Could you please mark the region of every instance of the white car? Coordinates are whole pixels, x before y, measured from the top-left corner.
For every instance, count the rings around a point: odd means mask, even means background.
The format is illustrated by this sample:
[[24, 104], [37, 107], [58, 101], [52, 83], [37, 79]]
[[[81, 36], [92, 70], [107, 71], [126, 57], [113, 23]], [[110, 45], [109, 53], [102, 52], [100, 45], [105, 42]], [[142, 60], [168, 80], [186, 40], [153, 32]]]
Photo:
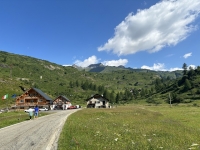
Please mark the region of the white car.
[[39, 111], [48, 111], [48, 109], [46, 108], [39, 108]]
[[24, 110], [24, 112], [29, 113], [27, 112], [34, 111], [34, 109], [33, 108], [29, 108], [29, 109]]

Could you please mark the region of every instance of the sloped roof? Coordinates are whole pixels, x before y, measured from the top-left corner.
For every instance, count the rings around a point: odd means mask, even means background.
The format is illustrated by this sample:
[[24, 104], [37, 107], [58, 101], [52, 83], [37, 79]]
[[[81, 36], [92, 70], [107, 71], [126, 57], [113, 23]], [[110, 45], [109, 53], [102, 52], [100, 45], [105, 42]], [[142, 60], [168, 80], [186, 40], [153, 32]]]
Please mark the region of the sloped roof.
[[52, 99], [47, 95], [39, 89], [35, 88], [31, 88], [33, 89], [43, 97], [47, 100], [52, 101]]
[[108, 101], [109, 101], [107, 98], [99, 94], [96, 94], [87, 99], [85, 100], [87, 101], [93, 98], [96, 98], [101, 97]]
[[70, 101], [68, 98], [62, 95], [61, 95], [56, 98], [55, 99], [55, 100], [59, 98], [60, 97], [61, 97], [67, 101]]

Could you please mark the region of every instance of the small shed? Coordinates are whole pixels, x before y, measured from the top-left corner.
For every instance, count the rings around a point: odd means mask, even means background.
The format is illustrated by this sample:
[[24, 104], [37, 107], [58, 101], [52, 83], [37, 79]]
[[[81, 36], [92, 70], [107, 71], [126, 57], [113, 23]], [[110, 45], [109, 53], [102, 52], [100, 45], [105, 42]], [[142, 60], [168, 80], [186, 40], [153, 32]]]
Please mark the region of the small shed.
[[69, 106], [70, 108], [71, 104], [70, 100], [66, 97], [62, 95], [58, 96], [58, 97], [54, 99], [53, 104], [51, 107], [52, 111], [53, 109], [62, 110], [66, 110]]
[[49, 108], [49, 107], [52, 103], [52, 99], [47, 95], [39, 89], [35, 88], [30, 88], [30, 89], [26, 91], [21, 95], [16, 98], [16, 103], [15, 101], [16, 107], [16, 108], [25, 109], [25, 108], [34, 107], [36, 105], [38, 105], [40, 108], [45, 107]]
[[86, 100], [87, 102], [87, 108], [109, 108], [109, 100], [102, 95], [98, 94], [96, 94]]

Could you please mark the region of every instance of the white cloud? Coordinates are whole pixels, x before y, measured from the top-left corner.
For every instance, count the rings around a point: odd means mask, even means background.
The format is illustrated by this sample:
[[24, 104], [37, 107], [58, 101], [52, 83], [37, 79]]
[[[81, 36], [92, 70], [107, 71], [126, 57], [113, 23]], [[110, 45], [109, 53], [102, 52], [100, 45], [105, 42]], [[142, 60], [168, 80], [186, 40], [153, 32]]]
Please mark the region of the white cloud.
[[167, 46], [175, 45], [185, 39], [186, 39], [189, 34], [198, 27], [191, 24], [193, 23], [200, 13], [200, 0], [164, 0], [146, 9], [142, 10], [138, 10], [136, 14], [131, 13], [115, 28], [115, 32], [114, 37], [109, 39], [103, 46], [98, 47], [98, 51], [111, 51], [118, 55], [124, 55], [133, 54], [137, 52], [143, 51], [156, 52]]
[[[167, 71], [174, 71], [179, 70], [183, 70], [183, 68], [179, 68], [178, 67], [174, 68], [171, 68]], [[194, 69], [196, 69], [196, 66], [194, 65], [189, 65], [187, 68], [188, 71], [190, 68], [190, 67]]]
[[84, 67], [88, 67], [90, 64], [94, 64], [98, 63], [99, 60], [98, 60], [96, 56], [92, 55], [94, 56], [89, 57], [89, 58], [84, 60], [84, 61], [77, 60], [73, 63], [76, 64], [78, 66]]
[[154, 65], [152, 67], [144, 65], [140, 68], [142, 69], [146, 69], [158, 71], [166, 71], [165, 66], [164, 64], [160, 63], [155, 64], [154, 62]]
[[175, 67], [176, 68], [171, 68], [167, 71], [173, 72], [172, 71], [180, 70], [184, 70], [181, 68]]
[[[176, 67], [174, 68], [166, 69], [164, 64], [162, 63], [158, 63], [156, 64], [155, 62], [153, 66], [148, 66], [144, 65], [140, 68], [143, 69], [145, 69], [157, 71], [171, 71], [169, 72], [179, 70], [184, 70], [181, 68]], [[196, 69], [196, 66], [194, 65], [190, 65], [187, 67], [188, 71], [191, 66], [193, 69]]]
[[101, 63], [104, 64], [106, 66], [120, 66], [121, 65], [125, 66], [128, 62], [128, 60], [126, 59], [118, 59], [120, 60], [117, 60], [105, 61]]
[[188, 71], [190, 67], [194, 69], [196, 69], [196, 66], [194, 65], [189, 65], [188, 67]]
[[[83, 61], [77, 60], [73, 63], [76, 65], [82, 67], [87, 67], [92, 64], [96, 64], [100, 62], [98, 61], [101, 59], [99, 59], [95, 56], [94, 55], [88, 58]], [[128, 60], [126, 59], [120, 59], [118, 60], [104, 61], [101, 63], [107, 66], [118, 66], [123, 65], [123, 66], [127, 64], [128, 62]]]
[[65, 64], [67, 65], [61, 65], [63, 66], [67, 66], [65, 67], [69, 66], [73, 66], [71, 65]]
[[193, 53], [188, 53], [183, 56], [185, 59], [193, 55], [191, 54]]

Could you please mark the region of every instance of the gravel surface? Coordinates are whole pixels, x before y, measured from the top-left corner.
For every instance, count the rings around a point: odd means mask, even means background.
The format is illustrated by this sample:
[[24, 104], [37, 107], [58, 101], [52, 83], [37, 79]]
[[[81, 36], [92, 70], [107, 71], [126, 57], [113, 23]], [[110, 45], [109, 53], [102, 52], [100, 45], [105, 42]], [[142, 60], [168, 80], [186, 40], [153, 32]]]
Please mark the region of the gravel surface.
[[[65, 122], [68, 116], [73, 113], [79, 110], [80, 109], [75, 109], [71, 110], [65, 110], [55, 111], [55, 113], [41, 117], [37, 118], [33, 120], [29, 120], [7, 127], [0, 129], [0, 150], [56, 150], [57, 148], [57, 144], [60, 133]], [[28, 119], [28, 115], [27, 113], [27, 117]]]

